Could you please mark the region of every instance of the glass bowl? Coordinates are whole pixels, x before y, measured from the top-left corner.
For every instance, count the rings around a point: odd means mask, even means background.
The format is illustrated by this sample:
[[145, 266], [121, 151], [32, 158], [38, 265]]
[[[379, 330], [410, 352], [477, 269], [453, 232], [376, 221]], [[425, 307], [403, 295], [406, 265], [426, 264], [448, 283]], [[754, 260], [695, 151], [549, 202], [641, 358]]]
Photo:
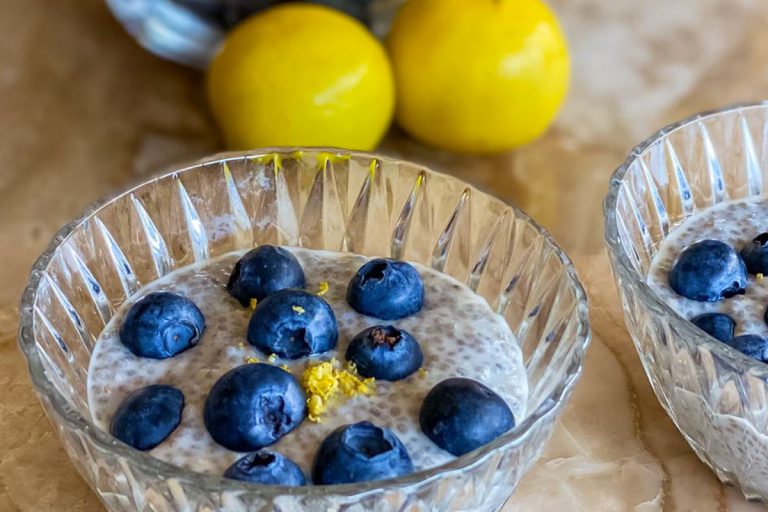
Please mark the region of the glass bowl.
[[[252, 0], [106, 0], [108, 6], [129, 34], [144, 48], [159, 57], [201, 70], [205, 70], [229, 31], [242, 19], [263, 9], [265, 2]], [[335, 5], [346, 5], [360, 20], [365, 22], [376, 36], [382, 37], [386, 34], [397, 10], [405, 0], [337, 0]]]
[[[586, 298], [571, 262], [545, 231], [522, 212], [458, 180], [409, 163], [366, 154], [329, 149], [286, 149], [224, 155], [153, 179], [90, 209], [62, 229], [34, 266], [22, 302], [19, 338], [34, 386], [73, 463], [111, 511], [199, 511], [320, 511], [398, 511], [499, 510], [538, 456], [579, 376], [590, 335]], [[89, 360], [95, 340], [117, 307], [142, 286], [179, 267], [214, 256], [264, 243], [279, 244], [393, 257], [419, 262], [463, 281], [505, 317], [523, 349], [530, 392], [526, 415], [514, 430], [479, 449], [442, 466], [384, 482], [298, 488], [254, 485], [196, 473], [170, 465], [118, 442], [91, 422], [86, 396]]]
[[744, 355], [704, 333], [666, 304], [646, 283], [649, 266], [660, 244], [674, 227], [696, 212], [725, 201], [764, 195], [768, 166], [768, 103], [733, 106], [723, 110], [697, 115], [663, 129], [635, 148], [613, 176], [605, 203], [605, 235], [614, 276], [622, 299], [625, 321], [656, 396], [697, 455], [715, 472], [721, 481], [738, 485], [748, 499], [768, 500], [768, 366]]

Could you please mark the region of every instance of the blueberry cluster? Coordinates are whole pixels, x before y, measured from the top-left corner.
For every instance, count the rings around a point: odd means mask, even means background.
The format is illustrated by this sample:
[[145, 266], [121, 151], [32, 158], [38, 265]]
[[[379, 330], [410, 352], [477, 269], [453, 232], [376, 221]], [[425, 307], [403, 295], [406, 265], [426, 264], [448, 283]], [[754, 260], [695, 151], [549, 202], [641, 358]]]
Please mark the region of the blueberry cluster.
[[[224, 374], [212, 387], [205, 402], [203, 417], [207, 431], [217, 443], [233, 451], [248, 453], [225, 471], [225, 477], [257, 483], [296, 486], [307, 483], [298, 465], [280, 454], [264, 450], [300, 425], [307, 416], [307, 396], [294, 375], [271, 364], [244, 364]], [[235, 265], [226, 289], [243, 306], [255, 306], [247, 330], [247, 341], [263, 352], [292, 360], [335, 350], [339, 337], [336, 316], [324, 298], [306, 291], [305, 273], [296, 257], [285, 249], [265, 245], [248, 252]], [[435, 386], [424, 400], [419, 419], [422, 430], [435, 444], [455, 455], [462, 455], [493, 440], [514, 426], [513, 415], [503, 399], [485, 386], [469, 379], [449, 379]], [[323, 441], [313, 462], [312, 479], [315, 484], [337, 484], [392, 478], [413, 472], [413, 464], [405, 447], [392, 431], [367, 422], [339, 427]], [[120, 332], [121, 342], [137, 356], [158, 359], [170, 358], [197, 345], [205, 328], [205, 319], [199, 308], [187, 298], [169, 292], [151, 293], [131, 306]], [[358, 313], [393, 322], [421, 311], [424, 301], [424, 285], [418, 271], [409, 263], [379, 258], [362, 265], [347, 287], [347, 302]], [[139, 389], [124, 400], [112, 420], [111, 431], [116, 438], [140, 450], [150, 450], [164, 441], [180, 425], [184, 403], [183, 393], [174, 387], [157, 385]], [[424, 357], [418, 341], [408, 332], [386, 323], [365, 329], [349, 342], [345, 355], [362, 376], [391, 381], [404, 380], [422, 367]]]
[[[719, 240], [703, 240], [690, 245], [679, 254], [669, 274], [669, 284], [676, 293], [689, 299], [701, 302], [715, 302], [745, 294], [748, 282], [747, 274], [756, 275], [759, 279], [768, 274], [768, 233], [762, 233], [749, 242], [738, 253], [733, 247]], [[716, 339], [761, 362], [768, 363], [768, 340], [759, 335], [749, 334], [734, 336], [736, 325], [735, 319], [724, 313], [707, 313], [691, 318], [692, 323]], [[768, 310], [764, 314], [764, 319], [768, 324]]]

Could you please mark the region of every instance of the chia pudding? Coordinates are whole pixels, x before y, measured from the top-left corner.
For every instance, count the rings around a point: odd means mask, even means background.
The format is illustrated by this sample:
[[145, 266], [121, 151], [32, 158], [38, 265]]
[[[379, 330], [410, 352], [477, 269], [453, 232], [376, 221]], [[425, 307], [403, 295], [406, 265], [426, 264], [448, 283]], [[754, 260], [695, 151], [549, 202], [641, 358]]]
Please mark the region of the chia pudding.
[[[88, 394], [90, 409], [95, 422], [107, 431], [118, 406], [133, 391], [154, 384], [172, 385], [183, 392], [185, 403], [180, 424], [167, 439], [149, 452], [153, 457], [195, 471], [219, 475], [244, 454], [226, 449], [213, 440], [203, 423], [203, 407], [211, 387], [227, 371], [247, 363], [257, 361], [281, 366], [299, 379], [307, 366], [334, 359], [343, 362], [346, 346], [363, 329], [386, 322], [355, 312], [346, 301], [347, 284], [361, 265], [370, 259], [359, 255], [302, 249], [289, 249], [301, 263], [306, 276], [306, 289], [311, 292], [324, 291], [323, 296], [336, 315], [339, 332], [337, 349], [314, 356], [295, 360], [269, 358], [245, 340], [252, 309], [243, 306], [229, 294], [225, 287], [234, 266], [246, 251], [232, 253], [175, 271], [143, 288], [118, 310], [97, 341], [88, 372]], [[268, 449], [293, 459], [307, 473], [318, 447], [325, 437], [340, 425], [366, 421], [391, 429], [405, 444], [417, 472], [452, 460], [454, 456], [435, 445], [419, 428], [419, 409], [427, 393], [438, 383], [452, 377], [467, 377], [485, 384], [505, 400], [518, 423], [525, 417], [528, 388], [520, 348], [503, 318], [492, 311], [485, 300], [451, 277], [414, 263], [423, 280], [425, 292], [424, 306], [417, 314], [389, 323], [412, 334], [421, 345], [424, 357], [423, 370], [397, 382], [375, 381], [375, 394], [355, 396], [327, 411], [318, 423], [307, 420]], [[171, 358], [160, 360], [137, 357], [120, 342], [119, 331], [130, 306], [147, 294], [159, 291], [172, 291], [193, 300], [205, 316], [206, 330], [196, 346]]]
[[690, 217], [684, 222], [673, 229], [660, 246], [653, 260], [649, 271], [648, 282], [651, 288], [668, 304], [684, 317], [690, 319], [705, 313], [726, 313], [736, 321], [735, 335], [750, 334], [768, 336], [768, 325], [763, 317], [768, 303], [768, 276], [761, 278], [749, 274], [745, 294], [714, 302], [701, 302], [689, 299], [675, 292], [669, 284], [669, 274], [678, 255], [686, 248], [698, 241], [709, 239], [719, 240], [731, 246], [738, 252], [744, 246], [768, 228], [768, 199], [758, 198], [720, 204]]
[[[700, 367], [689, 383], [677, 386], [667, 394], [677, 422], [683, 432], [697, 442], [692, 445], [705, 458], [714, 462], [715, 467], [726, 468], [732, 475], [724, 475], [732, 481], [735, 473], [742, 487], [751, 491], [768, 492], [768, 424], [764, 413], [766, 405], [763, 383], [756, 380], [754, 388], [742, 392], [730, 382], [717, 385], [697, 385], [694, 377], [715, 374], [719, 371], [708, 350], [703, 347], [695, 361]], [[744, 293], [714, 302], [700, 302], [683, 297], [671, 288], [669, 276], [680, 253], [697, 242], [709, 239], [722, 241], [731, 246], [737, 253], [768, 229], [768, 198], [758, 197], [719, 204], [692, 216], [674, 228], [661, 244], [651, 264], [647, 280], [653, 291], [682, 316], [689, 320], [706, 313], [725, 313], [735, 321], [734, 336], [755, 335], [764, 338], [768, 337], [768, 324], [764, 317], [768, 303], [768, 275], [747, 273]], [[688, 361], [687, 357], [680, 357], [682, 362]]]

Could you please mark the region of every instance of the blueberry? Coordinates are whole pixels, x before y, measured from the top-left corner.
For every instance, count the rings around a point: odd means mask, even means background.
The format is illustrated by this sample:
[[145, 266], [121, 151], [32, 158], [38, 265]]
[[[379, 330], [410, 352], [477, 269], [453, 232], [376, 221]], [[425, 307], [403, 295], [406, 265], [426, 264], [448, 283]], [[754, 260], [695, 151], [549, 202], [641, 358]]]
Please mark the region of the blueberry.
[[347, 300], [350, 306], [358, 312], [362, 314], [386, 320], [396, 320], [416, 313], [421, 310], [424, 300], [424, 287], [421, 277], [416, 269], [411, 265], [405, 262], [388, 259], [374, 259], [364, 264], [357, 272], [350, 282], [347, 289]]
[[390, 430], [376, 426], [369, 422], [363, 422], [342, 426], [331, 432], [321, 444], [314, 459], [312, 470], [312, 478], [315, 484], [322, 485], [351, 483], [389, 479], [409, 474], [414, 470], [412, 461], [404, 445]]
[[768, 233], [762, 233], [749, 242], [743, 247], [740, 254], [745, 263], [748, 273], [755, 275], [759, 273], [768, 275]]
[[259, 451], [247, 455], [241, 458], [228, 468], [223, 476], [227, 478], [261, 484], [291, 486], [306, 486], [306, 478], [302, 471], [296, 463], [278, 453], [265, 451]]
[[728, 342], [730, 346], [750, 357], [764, 363], [768, 363], [768, 340], [760, 336], [752, 334], [747, 334], [735, 337]]
[[733, 338], [736, 325], [736, 323], [729, 315], [721, 313], [706, 313], [691, 319], [692, 323], [713, 337], [723, 342], [728, 342]]
[[349, 344], [346, 351], [346, 360], [354, 362], [360, 375], [390, 381], [402, 380], [412, 374], [420, 368], [423, 362], [423, 355], [419, 344], [410, 333], [388, 325], [369, 327], [356, 335]]
[[133, 392], [120, 404], [113, 418], [110, 431], [113, 436], [136, 449], [144, 451], [152, 449], [164, 441], [179, 425], [184, 405], [184, 397], [181, 391], [173, 387], [165, 385], [152, 385]]
[[214, 384], [206, 400], [204, 411], [204, 419], [207, 430], [216, 442], [231, 450], [241, 452], [258, 450], [274, 443], [296, 427], [304, 420], [306, 413], [306, 396], [296, 379], [289, 373], [275, 366], [257, 363], [243, 365], [226, 373]]
[[163, 359], [172, 357], [196, 345], [200, 339], [205, 328], [205, 319], [199, 308], [190, 300], [180, 295], [169, 292], [158, 292], [149, 294], [138, 301], [131, 307], [120, 330], [120, 340], [132, 353], [140, 357]]
[[283, 290], [268, 297], [258, 304], [250, 320], [247, 335], [248, 342], [266, 353], [274, 353], [281, 357], [295, 359], [328, 351], [335, 348], [338, 340], [338, 330], [335, 316], [331, 308], [322, 298], [302, 290]]
[[716, 240], [704, 240], [693, 244], [681, 252], [674, 264], [669, 274], [669, 281], [671, 286], [678, 294], [693, 300], [703, 302], [713, 302], [740, 294], [744, 294], [747, 282], [746, 269], [744, 262], [731, 246]]
[[246, 253], [236, 264], [227, 284], [227, 288], [231, 295], [235, 298], [244, 306], [248, 306], [253, 298], [259, 301], [278, 291], [290, 288], [304, 288], [306, 284], [304, 272], [299, 262], [293, 254], [282, 248], [269, 245], [263, 245]]
[[512, 413], [503, 398], [481, 383], [465, 378], [450, 378], [439, 383], [427, 394], [420, 410], [419, 420], [422, 431], [437, 445], [456, 456], [460, 456], [488, 443], [514, 427], [515, 421]]

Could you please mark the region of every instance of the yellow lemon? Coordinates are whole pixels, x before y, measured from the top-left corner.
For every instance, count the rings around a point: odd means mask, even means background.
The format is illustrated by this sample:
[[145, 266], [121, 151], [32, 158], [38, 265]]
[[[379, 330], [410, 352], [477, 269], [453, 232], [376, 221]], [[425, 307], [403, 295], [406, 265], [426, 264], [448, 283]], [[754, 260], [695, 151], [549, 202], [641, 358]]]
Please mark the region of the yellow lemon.
[[567, 45], [554, 15], [541, 0], [410, 0], [398, 13], [387, 42], [396, 79], [398, 103], [395, 120], [411, 135], [430, 145], [447, 150], [474, 153], [488, 153], [506, 150], [530, 141], [545, 131], [559, 110], [567, 91], [570, 71]]
[[210, 66], [207, 85], [210, 104], [228, 145], [233, 149], [273, 146], [332, 146], [365, 150], [373, 149], [384, 135], [391, 121], [394, 108], [394, 85], [390, 64], [383, 46], [356, 20], [335, 10], [311, 4], [286, 4], [260, 13], [242, 23], [229, 36]]

